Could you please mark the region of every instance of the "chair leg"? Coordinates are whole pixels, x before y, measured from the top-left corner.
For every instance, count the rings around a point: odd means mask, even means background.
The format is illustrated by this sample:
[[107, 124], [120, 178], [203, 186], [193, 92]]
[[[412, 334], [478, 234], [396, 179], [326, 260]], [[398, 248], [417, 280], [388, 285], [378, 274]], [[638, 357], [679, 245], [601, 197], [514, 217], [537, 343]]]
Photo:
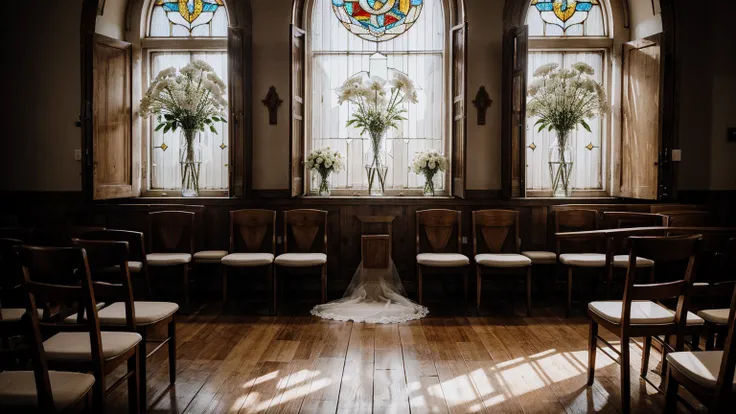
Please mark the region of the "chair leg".
[[669, 351], [669, 347], [668, 346], [670, 343], [670, 335], [665, 335], [664, 340], [664, 344], [662, 347], [662, 356], [660, 376], [664, 377], [666, 375], [667, 371], [667, 355]]
[[466, 266], [463, 271], [464, 290], [463, 303], [463, 312], [465, 312], [467, 308], [468, 292], [469, 274], [469, 270], [467, 266]]
[[527, 270], [526, 276], [526, 280], [527, 312], [527, 316], [531, 316], [532, 300], [532, 267], [530, 266]]
[[571, 314], [572, 306], [572, 295], [573, 273], [573, 269], [572, 267], [568, 267], [568, 272], [567, 295], [567, 304], [565, 316], [567, 318], [569, 318]]
[[612, 296], [612, 288], [614, 277], [614, 272], [615, 270], [613, 266], [609, 266], [607, 274], [606, 289], [606, 300], [610, 300]]
[[691, 350], [696, 351], [700, 351], [700, 334], [694, 334], [691, 336], [691, 340], [690, 347], [691, 345]]
[[102, 378], [95, 377], [95, 381], [93, 385], [92, 391], [93, 395], [92, 398], [93, 402], [92, 405], [93, 407], [91, 411], [97, 413], [105, 413], [105, 397], [106, 387], [103, 373]]
[[276, 314], [275, 305], [275, 290], [274, 269], [274, 265], [272, 264], [268, 266], [268, 283], [271, 288], [273, 300], [272, 299], [271, 312], [270, 310], [271, 315], [275, 315]]
[[326, 275], [327, 266], [323, 264], [321, 272], [321, 303], [326, 303], [327, 279], [327, 273]]
[[147, 409], [147, 354], [146, 346], [147, 336], [147, 328], [143, 328], [138, 330], [142, 338], [138, 349], [139, 359], [138, 370], [137, 370], [139, 386], [139, 400], [140, 412], [145, 412]]
[[419, 305], [423, 305], [423, 277], [421, 267], [420, 265], [417, 265], [417, 289], [418, 301]]
[[706, 323], [704, 328], [705, 346], [705, 350], [707, 351], [714, 350], [715, 336], [715, 330], [707, 323]]
[[278, 271], [276, 266], [272, 264], [273, 272], [273, 304], [274, 314], [278, 316], [278, 304], [277, 306], [278, 298]]
[[715, 349], [719, 350], [723, 350], [725, 346], [726, 337], [728, 336], [727, 334], [727, 330], [723, 329], [720, 329], [716, 336], [715, 343]]
[[182, 291], [184, 306], [187, 309], [189, 309], [189, 265], [184, 265], [183, 275], [182, 286], [183, 291]]
[[228, 266], [223, 266], [222, 277], [222, 298], [223, 304], [227, 304], [228, 292], [228, 284], [229, 270]]
[[153, 293], [150, 280], [148, 271], [147, 270], [145, 266], [142, 270], [144, 280], [146, 289], [146, 298], [149, 300], [153, 300]]
[[621, 372], [621, 405], [622, 413], [626, 414], [630, 412], [630, 395], [631, 391], [630, 382], [630, 352], [629, 337], [621, 337], [621, 362], [620, 366]]
[[647, 335], [644, 339], [642, 354], [641, 370], [640, 373], [641, 378], [646, 378], [648, 371], [651, 350], [652, 344], [652, 337]]
[[168, 332], [169, 340], [168, 344], [169, 356], [169, 372], [170, 384], [174, 385], [176, 381], [176, 325], [175, 318], [172, 318], [168, 325]]
[[[139, 380], [140, 372], [139, 368], [140, 364], [140, 353], [137, 348], [133, 355], [128, 359], [127, 364], [128, 373], [133, 373], [127, 378], [128, 386], [128, 401], [129, 413], [136, 414], [142, 411], [140, 407], [139, 384]], [[145, 356], [143, 358], [145, 361]]]
[[482, 283], [482, 272], [480, 266], [476, 265], [476, 312], [479, 316], [480, 312], [481, 301]]
[[588, 380], [587, 385], [592, 386], [594, 382], [595, 372], [595, 368], [597, 349], [597, 343], [598, 325], [595, 321], [591, 319], [590, 323], [589, 332], [589, 346], [588, 350], [589, 354], [588, 363]]
[[678, 381], [674, 378], [670, 370], [667, 377], [666, 390], [666, 397], [665, 404], [664, 413], [668, 414], [672, 414], [676, 413], [678, 398], [679, 385]]

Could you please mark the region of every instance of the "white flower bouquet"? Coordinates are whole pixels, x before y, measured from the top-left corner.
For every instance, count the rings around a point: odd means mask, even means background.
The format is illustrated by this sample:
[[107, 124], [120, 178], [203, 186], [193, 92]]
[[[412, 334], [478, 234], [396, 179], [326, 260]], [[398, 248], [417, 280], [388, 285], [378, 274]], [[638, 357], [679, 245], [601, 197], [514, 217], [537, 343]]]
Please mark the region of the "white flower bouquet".
[[142, 117], [156, 116], [158, 123], [155, 132], [163, 129], [164, 133], [181, 129], [183, 138], [180, 149], [180, 160], [182, 168], [182, 196], [197, 196], [199, 189], [199, 170], [201, 162], [196, 136], [198, 131], [203, 131], [208, 127], [210, 131], [217, 134], [214, 122], [226, 123], [225, 114], [227, 103], [225, 92], [225, 84], [210, 65], [198, 59], [180, 69], [178, 75], [176, 68], [172, 67], [162, 70], [151, 83], [140, 103], [140, 113]]
[[552, 181], [553, 193], [557, 194], [559, 188], [565, 195], [570, 196], [570, 179], [573, 161], [568, 141], [569, 134], [579, 125], [589, 132], [592, 130], [586, 120], [608, 113], [610, 109], [603, 86], [590, 77], [596, 73], [591, 66], [583, 62], [572, 64], [572, 69], [558, 69], [559, 64], [553, 63], [545, 64], [535, 70], [534, 79], [527, 88], [530, 99], [527, 105], [527, 117], [538, 117], [535, 125], [540, 133], [543, 129], [556, 131], [557, 137], [556, 145], [550, 148], [550, 170]]
[[312, 151], [307, 157], [306, 161], [306, 165], [309, 170], [319, 173], [321, 180], [320, 179], [319, 195], [329, 195], [330, 191], [328, 182], [328, 178], [331, 173], [342, 171], [344, 167], [344, 161], [342, 155], [337, 151], [332, 151], [329, 147], [324, 148]]
[[337, 91], [339, 97], [337, 102], [341, 105], [346, 102], [353, 104], [356, 108], [346, 125], [360, 129], [360, 135], [368, 133], [371, 139], [372, 156], [365, 166], [368, 174], [369, 193], [373, 194], [374, 185], [377, 177], [380, 188], [376, 187], [377, 193], [383, 194], [387, 169], [380, 155], [385, 133], [390, 128], [398, 128], [400, 121], [407, 120], [404, 116], [405, 112], [404, 103], [417, 103], [417, 90], [411, 79], [406, 75], [395, 70], [393, 79], [387, 81], [379, 77], [368, 77], [362, 73], [348, 79]]
[[434, 185], [433, 178], [438, 171], [446, 172], [448, 165], [448, 161], [445, 156], [434, 150], [430, 150], [417, 153], [412, 163], [411, 168], [412, 172], [418, 175], [420, 174], [424, 175], [426, 180], [424, 190], [425, 195], [434, 195]]

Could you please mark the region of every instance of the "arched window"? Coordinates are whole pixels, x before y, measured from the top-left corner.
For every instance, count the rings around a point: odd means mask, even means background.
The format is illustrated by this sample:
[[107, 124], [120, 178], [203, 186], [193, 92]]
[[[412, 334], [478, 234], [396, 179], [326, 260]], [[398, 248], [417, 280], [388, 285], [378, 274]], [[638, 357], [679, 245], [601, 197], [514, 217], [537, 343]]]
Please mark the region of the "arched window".
[[[151, 4], [144, 37], [141, 41], [143, 46], [143, 91], [148, 87], [148, 82], [162, 70], [171, 67], [179, 69], [195, 60], [202, 60], [211, 65], [222, 80], [228, 85], [228, 32], [229, 20], [225, 0], [153, 0]], [[149, 178], [148, 193], [175, 190], [181, 188], [179, 157], [179, 131], [171, 132], [155, 131], [156, 122], [148, 122], [147, 128], [148, 140]], [[201, 133], [202, 147], [202, 161], [200, 173], [200, 188], [204, 194], [217, 195], [226, 193], [230, 183], [229, 170], [230, 156], [229, 125], [218, 122], [215, 126], [217, 134], [207, 130]]]
[[[529, 36], [529, 49], [527, 61], [527, 78], [529, 83], [533, 82], [535, 70], [548, 63], [556, 63], [561, 68], [571, 68], [576, 62], [585, 62], [595, 70], [593, 78], [608, 91], [610, 85], [609, 78], [612, 47], [612, 30], [608, 23], [605, 0], [531, 0], [526, 19]], [[607, 173], [605, 157], [609, 125], [606, 118], [600, 116], [589, 121], [590, 131], [579, 126], [570, 136], [573, 161], [571, 184], [573, 191], [594, 193], [607, 191]], [[548, 195], [552, 187], [552, 177], [549, 164], [550, 148], [556, 141], [555, 131], [539, 130], [535, 125], [537, 118], [529, 117], [526, 121], [526, 171], [525, 184], [528, 195]]]
[[[359, 129], [346, 126], [356, 107], [348, 103], [339, 104], [337, 90], [346, 80], [360, 73], [390, 79], [397, 72], [405, 74], [418, 86], [418, 103], [405, 105], [407, 119], [386, 133], [385, 148], [388, 160], [387, 194], [408, 194], [424, 187], [424, 177], [410, 172], [409, 167], [417, 152], [435, 150], [446, 155], [459, 171], [465, 162], [454, 162], [455, 135], [462, 142], [456, 151], [464, 157], [464, 124], [465, 118], [464, 65], [449, 65], [452, 60], [464, 60], [465, 24], [451, 24], [463, 17], [454, 8], [455, 1], [435, 0], [392, 0], [385, 2], [366, 0], [310, 0], [302, 8], [307, 12], [301, 20], [306, 27], [304, 31], [297, 29], [295, 37], [305, 36], [309, 49], [304, 51], [305, 65], [304, 109], [299, 108], [301, 97], [296, 97], [296, 111], [304, 110], [304, 147], [295, 154], [292, 143], [292, 171], [299, 160], [293, 156], [303, 156], [313, 150], [328, 147], [341, 153], [346, 159], [345, 170], [331, 176], [332, 191], [349, 195], [363, 195], [369, 186], [364, 160], [370, 149], [370, 138]], [[455, 169], [438, 175], [435, 180], [436, 191], [449, 193]], [[306, 171], [304, 194], [315, 193], [319, 185], [318, 177]], [[450, 120], [456, 112], [463, 125], [458, 128]], [[295, 71], [302, 70], [292, 56]], [[455, 85], [450, 80], [456, 78], [462, 80]], [[300, 190], [291, 192], [297, 196]]]

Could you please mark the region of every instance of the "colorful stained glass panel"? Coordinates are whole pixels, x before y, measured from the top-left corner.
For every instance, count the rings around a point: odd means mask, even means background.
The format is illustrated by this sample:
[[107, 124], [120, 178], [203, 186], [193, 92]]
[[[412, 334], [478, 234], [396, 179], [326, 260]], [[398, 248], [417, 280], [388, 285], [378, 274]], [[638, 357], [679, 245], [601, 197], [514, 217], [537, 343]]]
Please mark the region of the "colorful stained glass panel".
[[338, 19], [347, 30], [365, 40], [377, 42], [390, 40], [404, 33], [411, 28], [420, 16], [423, 6], [424, 0], [332, 0], [333, 10]]
[[[601, 13], [599, 0], [531, 0], [532, 11], [537, 11], [541, 19], [545, 24], [555, 26], [562, 30], [562, 35], [578, 35], [582, 33], [567, 33], [568, 29], [575, 26], [583, 25], [591, 14], [599, 15]], [[530, 26], [530, 35], [535, 35], [534, 32]], [[581, 34], [586, 35], [586, 33]]]
[[223, 37], [227, 35], [228, 22], [223, 0], [156, 0], [153, 8], [149, 33], [150, 36], [179, 37], [190, 36], [207, 37], [214, 36]]

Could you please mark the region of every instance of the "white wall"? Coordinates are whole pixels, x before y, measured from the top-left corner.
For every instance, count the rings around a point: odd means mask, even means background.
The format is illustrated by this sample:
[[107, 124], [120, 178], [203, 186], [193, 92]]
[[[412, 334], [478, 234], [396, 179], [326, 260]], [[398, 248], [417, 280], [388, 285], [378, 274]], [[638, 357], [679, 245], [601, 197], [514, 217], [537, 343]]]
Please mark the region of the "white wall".
[[122, 40], [124, 36], [127, 0], [106, 0], [103, 15], [98, 15], [96, 21], [95, 32], [106, 36]]
[[661, 13], [654, 14], [653, 2], [658, 8], [660, 0], [628, 0], [629, 6], [629, 17], [632, 39], [639, 39], [662, 32], [662, 28]]

